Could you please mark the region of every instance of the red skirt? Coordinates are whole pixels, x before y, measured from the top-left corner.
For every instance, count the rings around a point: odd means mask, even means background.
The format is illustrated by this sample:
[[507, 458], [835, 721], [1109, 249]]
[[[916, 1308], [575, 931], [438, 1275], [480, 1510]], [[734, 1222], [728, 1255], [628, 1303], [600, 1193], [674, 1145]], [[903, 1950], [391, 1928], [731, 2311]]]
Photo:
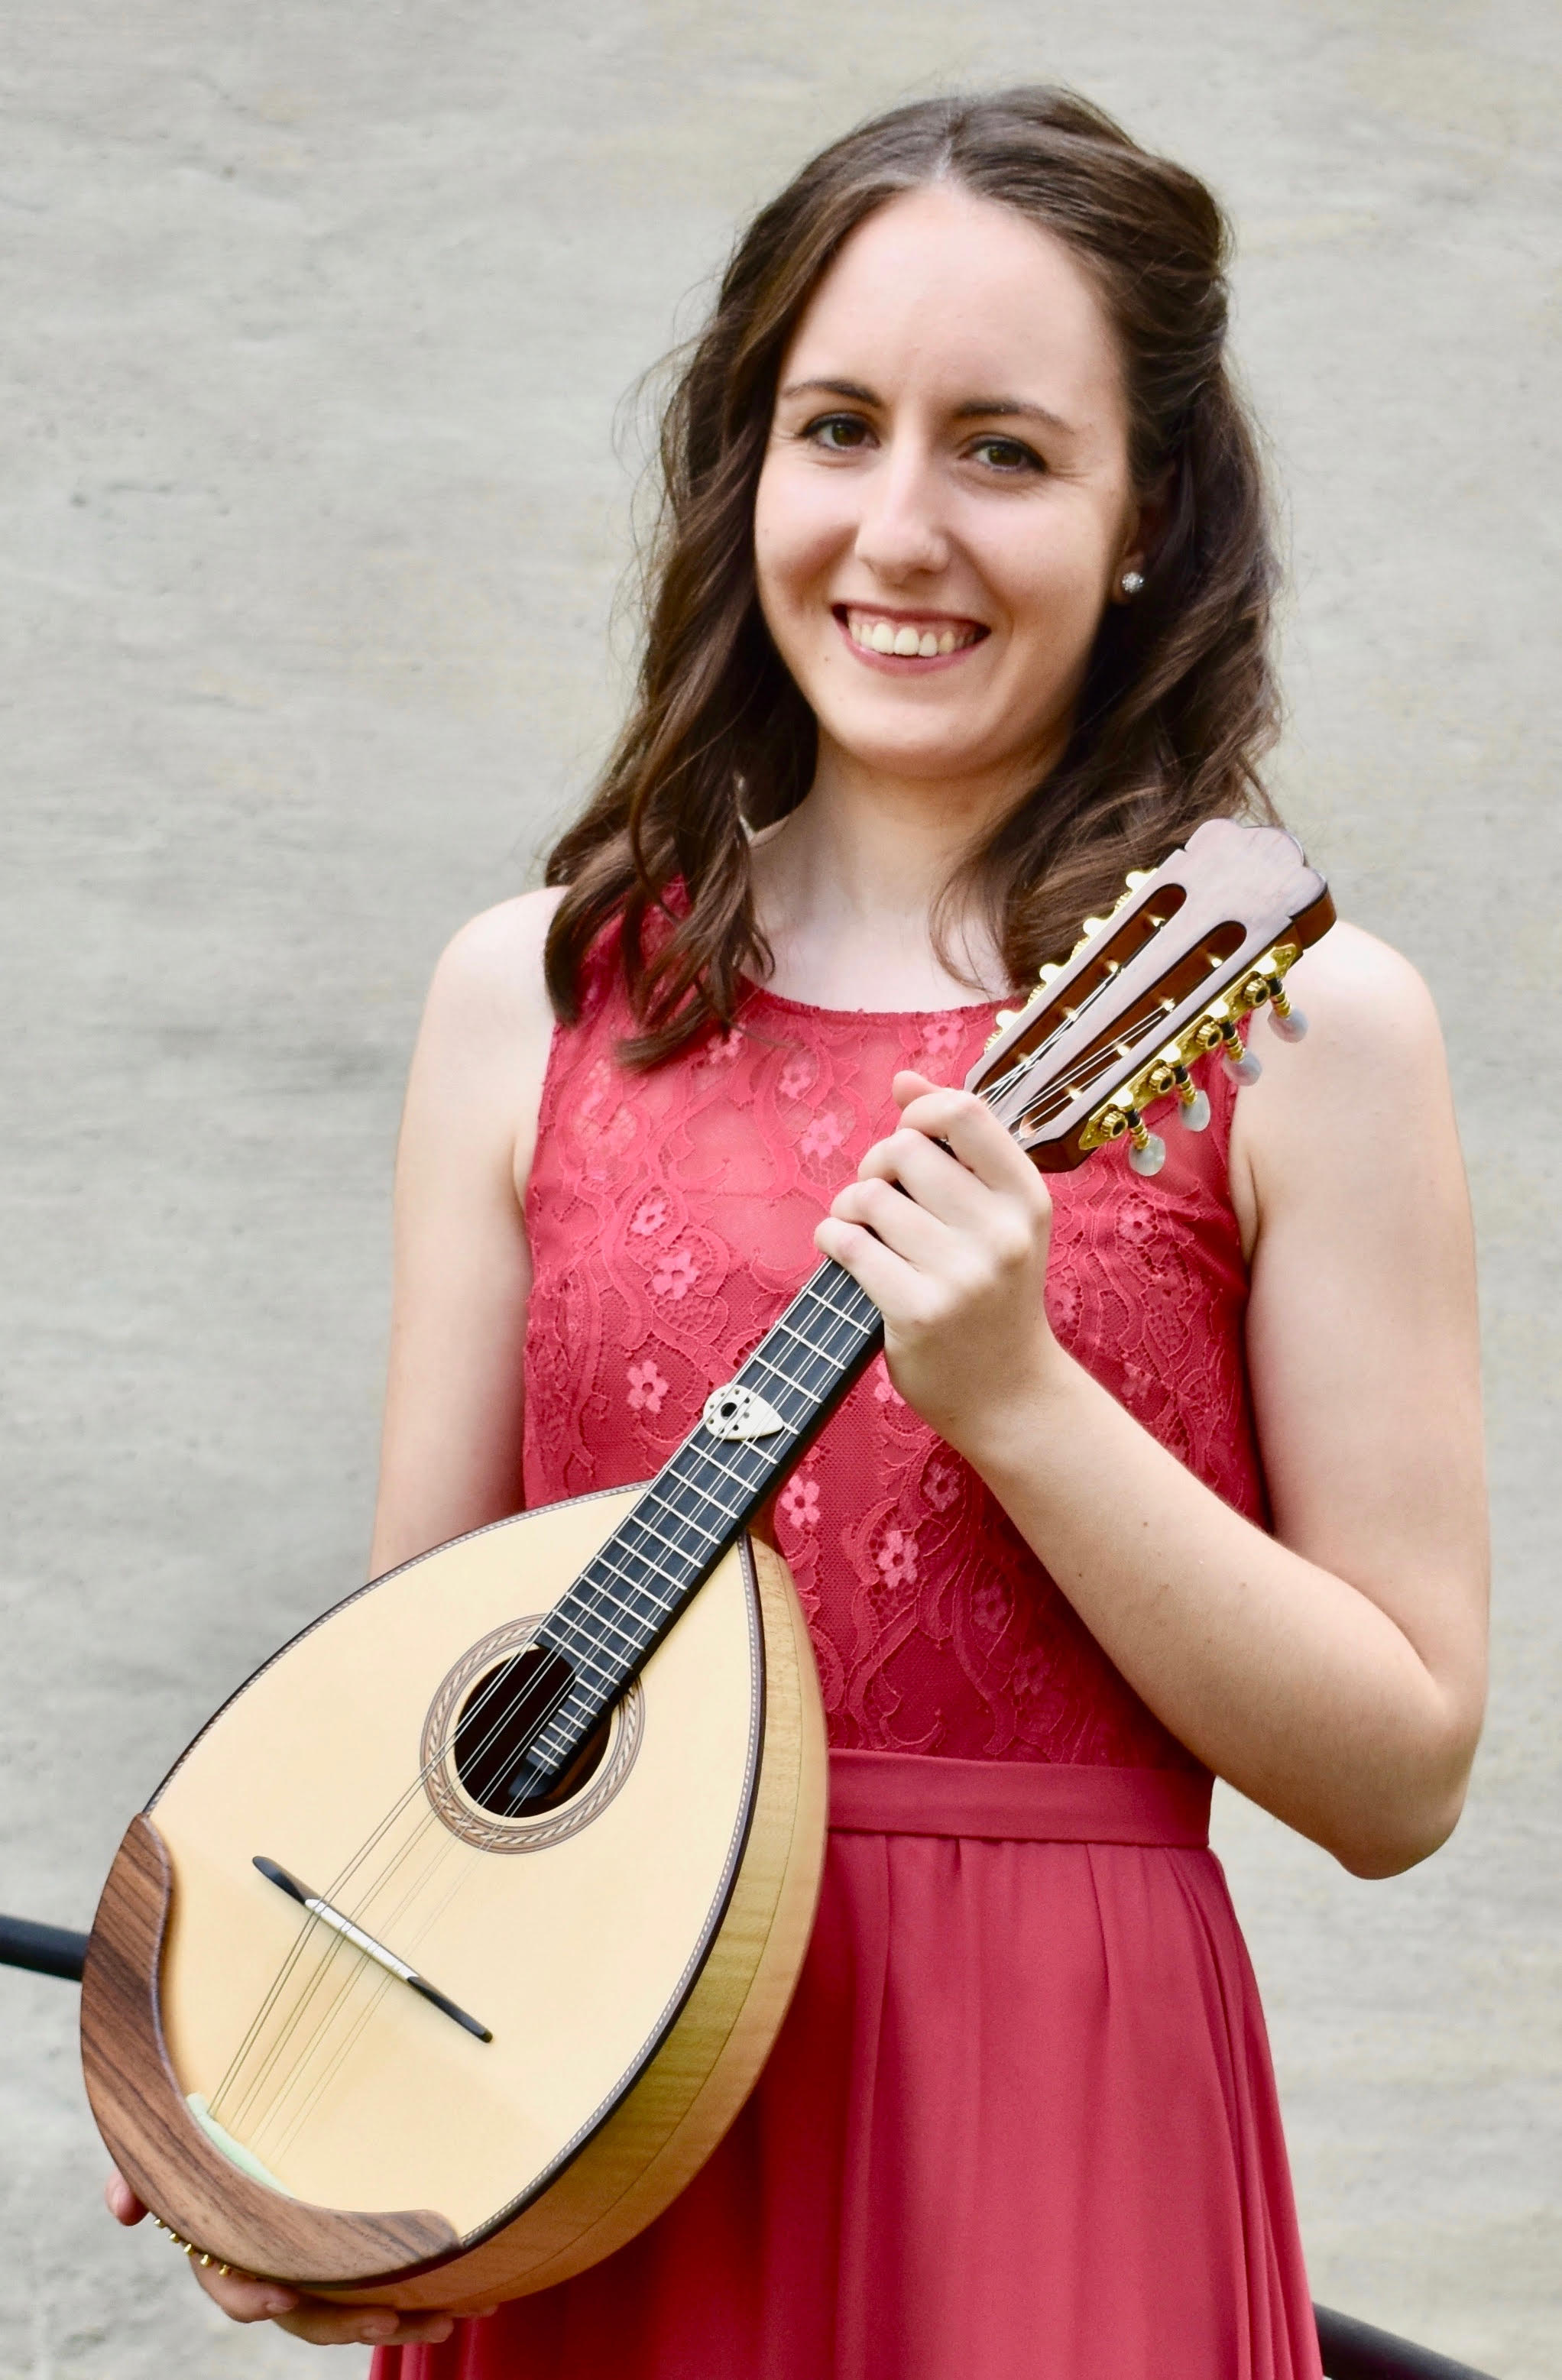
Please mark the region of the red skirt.
[[686, 2192], [640, 2239], [576, 2279], [459, 2326], [445, 2346], [378, 2350], [372, 2380], [1318, 2380], [1321, 2372], [1262, 2010], [1223, 1875], [1207, 1845], [1208, 1780], [1178, 1772], [983, 1763], [895, 1754], [832, 1753], [830, 1840], [819, 1920], [792, 2008], [762, 2080], [735, 2126]]

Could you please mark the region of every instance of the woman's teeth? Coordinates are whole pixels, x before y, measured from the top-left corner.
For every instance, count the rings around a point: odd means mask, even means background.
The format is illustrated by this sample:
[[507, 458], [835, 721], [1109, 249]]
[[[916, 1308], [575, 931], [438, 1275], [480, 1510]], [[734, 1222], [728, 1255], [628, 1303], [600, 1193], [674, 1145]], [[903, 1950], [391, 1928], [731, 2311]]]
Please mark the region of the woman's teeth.
[[975, 641], [975, 632], [969, 628], [919, 628], [911, 625], [854, 613], [848, 615], [848, 630], [854, 641], [863, 649], [904, 658], [931, 658], [960, 650]]

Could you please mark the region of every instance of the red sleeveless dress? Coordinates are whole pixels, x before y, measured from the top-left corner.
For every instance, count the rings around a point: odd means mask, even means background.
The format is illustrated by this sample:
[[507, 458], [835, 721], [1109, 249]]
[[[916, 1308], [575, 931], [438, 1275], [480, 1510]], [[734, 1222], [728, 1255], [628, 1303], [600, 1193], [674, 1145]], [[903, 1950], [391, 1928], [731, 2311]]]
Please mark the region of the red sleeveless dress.
[[[898, 1397], [878, 1358], [780, 1494], [777, 1530], [810, 1619], [830, 1728], [832, 1826], [820, 1918], [796, 1998], [767, 2070], [735, 2127], [679, 2200], [635, 2242], [577, 2279], [459, 2326], [445, 2346], [379, 2350], [373, 2380], [1318, 2380], [1320, 2366], [1257, 1988], [1206, 1830], [1210, 1779], [1120, 1677], [982, 1484]], [[812, 1231], [869, 1145], [892, 1126], [897, 1067], [958, 1083], [982, 1048], [992, 1009], [885, 1014], [820, 1011], [754, 990], [735, 1027], [649, 1075], [627, 1075], [613, 1054], [631, 1020], [604, 965], [580, 1026], [555, 1033], [527, 1212], [535, 1269], [526, 1353], [525, 1475], [529, 1505], [641, 1480], [655, 1472], [816, 1262]], [[1053, 1183], [1056, 1219], [1046, 1299], [1057, 1335], [1153, 1433], [1238, 1509], [1262, 1519], [1264, 1503], [1242, 1358], [1246, 1276], [1225, 1178], [1233, 1088], [1210, 1066], [1211, 1127], [1197, 1136], [1167, 1123], [1165, 1172], [1142, 1182], [1113, 1150]]]

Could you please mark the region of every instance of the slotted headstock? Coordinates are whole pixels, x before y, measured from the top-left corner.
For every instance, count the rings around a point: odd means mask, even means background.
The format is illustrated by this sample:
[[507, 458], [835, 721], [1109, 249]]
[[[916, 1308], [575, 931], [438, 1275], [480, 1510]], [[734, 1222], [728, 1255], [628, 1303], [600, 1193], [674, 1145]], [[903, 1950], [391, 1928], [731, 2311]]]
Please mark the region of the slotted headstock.
[[1129, 890], [1108, 917], [1086, 919], [1083, 936], [1067, 963], [1043, 969], [1041, 982], [1024, 1008], [999, 1016], [999, 1028], [968, 1079], [1043, 1172], [1069, 1170], [1107, 1141], [1127, 1136], [1137, 1171], [1157, 1171], [1163, 1151], [1141, 1117], [1150, 1102], [1175, 1094], [1186, 1121], [1197, 1129], [1209, 1112], [1188, 1071], [1201, 1057], [1219, 1050], [1241, 1080], [1257, 1074], [1257, 1060], [1245, 1057], [1238, 1029], [1241, 1018], [1267, 1004], [1281, 1038], [1297, 1039], [1305, 1026], [1285, 996], [1282, 978], [1295, 960], [1332, 925], [1336, 915], [1324, 879], [1307, 864], [1296, 839], [1282, 831], [1218, 819], [1204, 822], [1158, 868], [1129, 878]]

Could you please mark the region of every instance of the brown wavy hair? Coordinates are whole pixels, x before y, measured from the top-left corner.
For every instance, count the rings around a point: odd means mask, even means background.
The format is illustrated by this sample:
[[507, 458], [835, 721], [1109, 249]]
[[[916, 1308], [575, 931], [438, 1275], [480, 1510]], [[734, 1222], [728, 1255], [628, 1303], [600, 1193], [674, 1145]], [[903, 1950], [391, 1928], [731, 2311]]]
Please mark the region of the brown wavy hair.
[[1136, 601], [1105, 608], [1068, 745], [1054, 768], [969, 856], [951, 886], [981, 903], [1013, 986], [1069, 949], [1083, 915], [1111, 905], [1128, 868], [1153, 865], [1211, 815], [1275, 816], [1256, 770], [1277, 728], [1268, 630], [1276, 568], [1255, 433], [1226, 367], [1228, 225], [1200, 179], [1135, 143], [1111, 118], [1073, 92], [1041, 87], [911, 103], [868, 123], [821, 152], [755, 219], [734, 250], [708, 324], [688, 351], [661, 426], [662, 511], [645, 566], [645, 641], [633, 706], [587, 809], [552, 850], [545, 880], [567, 888], [547, 937], [546, 981], [561, 1019], [579, 1015], [586, 955], [612, 923], [639, 1034], [622, 1049], [627, 1063], [653, 1066], [715, 1023], [725, 1026], [771, 960], [752, 905], [749, 833], [788, 814], [809, 792], [815, 761], [816, 722], [769, 638], [756, 594], [751, 521], [781, 362], [811, 297], [851, 231], [897, 196], [941, 178], [1011, 209], [1066, 242], [1091, 275], [1116, 329], [1125, 369], [1134, 488], [1159, 502], [1161, 528]]

